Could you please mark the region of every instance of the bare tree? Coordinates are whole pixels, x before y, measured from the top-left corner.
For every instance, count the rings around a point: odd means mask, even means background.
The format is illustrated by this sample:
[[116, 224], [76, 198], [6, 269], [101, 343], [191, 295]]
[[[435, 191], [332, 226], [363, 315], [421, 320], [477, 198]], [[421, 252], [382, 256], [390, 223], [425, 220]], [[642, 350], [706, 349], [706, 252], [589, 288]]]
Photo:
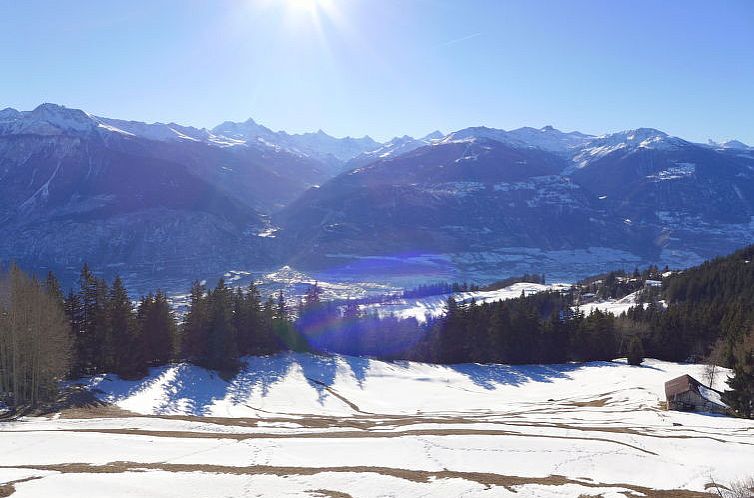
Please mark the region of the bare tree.
[[63, 311], [58, 301], [50, 295], [40, 283], [26, 275], [14, 265], [8, 273], [0, 276], [0, 395], [16, 405], [36, 405], [57, 393], [58, 382], [68, 373], [71, 354], [71, 341], [69, 328]]
[[714, 382], [720, 372], [719, 366], [722, 361], [723, 355], [723, 350], [722, 352], [723, 345], [722, 341], [718, 341], [712, 349], [705, 359], [705, 364], [703, 376], [703, 380], [709, 388], [714, 389]]
[[731, 482], [726, 485], [717, 484], [713, 478], [711, 478], [712, 485], [710, 489], [714, 490], [714, 493], [709, 493], [722, 498], [754, 498], [754, 476]]

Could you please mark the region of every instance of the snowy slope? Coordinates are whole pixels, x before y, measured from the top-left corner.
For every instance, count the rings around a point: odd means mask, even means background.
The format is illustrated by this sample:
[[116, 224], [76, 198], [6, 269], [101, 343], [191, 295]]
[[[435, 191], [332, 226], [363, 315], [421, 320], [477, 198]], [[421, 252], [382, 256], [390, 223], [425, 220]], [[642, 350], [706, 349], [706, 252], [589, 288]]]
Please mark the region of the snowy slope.
[[627, 311], [631, 308], [636, 306], [638, 301], [637, 300], [638, 294], [642, 291], [638, 291], [619, 299], [612, 299], [600, 302], [595, 302], [584, 304], [580, 306], [573, 306], [574, 310], [578, 309], [587, 315], [596, 309], [618, 316]]
[[[409, 362], [388, 362], [343, 356], [332, 357], [292, 353], [265, 357], [247, 357], [244, 371], [228, 383], [214, 373], [193, 365], [181, 364], [153, 369], [150, 376], [138, 381], [124, 381], [112, 375], [90, 379], [87, 384], [101, 399], [133, 412], [144, 414], [179, 414], [230, 417], [257, 417], [267, 413], [289, 416], [299, 415], [346, 416], [361, 413], [402, 415], [453, 412], [460, 408], [469, 412], [519, 408], [553, 399], [571, 402], [594, 399], [609, 391], [620, 392], [621, 409], [631, 408], [638, 409], [656, 407], [664, 397], [664, 381], [686, 373], [702, 379], [703, 365], [683, 365], [649, 360], [644, 368], [634, 368], [621, 363], [595, 362], [584, 364], [515, 366], [470, 364], [447, 366]], [[715, 388], [724, 389], [722, 374]]]
[[573, 157], [574, 168], [582, 168], [601, 158], [613, 153], [620, 152], [624, 154], [629, 154], [641, 150], [671, 150], [692, 144], [682, 139], [670, 136], [662, 131], [650, 128], [639, 128], [641, 129], [629, 130], [607, 134], [584, 141]]
[[47, 418], [29, 418], [0, 425], [0, 483], [15, 482], [15, 498], [41, 497], [108, 496], [218, 497], [231, 496], [393, 496], [490, 497], [667, 496], [702, 497], [709, 481], [728, 482], [751, 473], [750, 463], [754, 457], [754, 421], [662, 410], [663, 382], [686, 372], [700, 379], [704, 367], [648, 360], [642, 367], [630, 367], [623, 361], [580, 364], [513, 366], [471, 364], [444, 366], [404, 362], [392, 363], [354, 358], [286, 354], [263, 358], [248, 358], [248, 368], [229, 383], [202, 369], [184, 364], [155, 369], [142, 381], [124, 381], [111, 376], [91, 380], [89, 386], [102, 398], [132, 412], [75, 410]]
[[523, 294], [528, 295], [549, 290], [565, 290], [570, 288], [570, 284], [553, 284], [547, 285], [532, 283], [517, 283], [502, 289], [491, 291], [464, 292], [452, 294], [446, 294], [421, 298], [403, 299], [397, 299], [387, 302], [360, 306], [365, 313], [376, 313], [381, 316], [393, 315], [402, 319], [414, 318], [421, 322], [425, 321], [427, 316], [436, 317], [444, 315], [447, 301], [452, 295], [459, 304], [466, 304], [473, 301], [479, 304], [511, 299], [519, 297]]

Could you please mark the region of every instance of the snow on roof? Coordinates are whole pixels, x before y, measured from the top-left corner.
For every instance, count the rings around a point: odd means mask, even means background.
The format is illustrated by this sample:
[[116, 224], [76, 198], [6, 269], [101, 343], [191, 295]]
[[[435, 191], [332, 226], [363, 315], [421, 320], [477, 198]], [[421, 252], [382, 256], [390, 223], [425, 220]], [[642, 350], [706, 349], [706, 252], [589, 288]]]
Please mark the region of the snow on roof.
[[720, 392], [710, 389], [700, 384], [696, 387], [698, 387], [700, 395], [706, 400], [724, 407], [729, 409], [728, 405], [723, 402]]
[[729, 407], [722, 401], [722, 396], [720, 392], [702, 385], [699, 381], [687, 374], [673, 379], [665, 383], [665, 392], [667, 398], [690, 391], [694, 391], [707, 401], [721, 406], [727, 408]]

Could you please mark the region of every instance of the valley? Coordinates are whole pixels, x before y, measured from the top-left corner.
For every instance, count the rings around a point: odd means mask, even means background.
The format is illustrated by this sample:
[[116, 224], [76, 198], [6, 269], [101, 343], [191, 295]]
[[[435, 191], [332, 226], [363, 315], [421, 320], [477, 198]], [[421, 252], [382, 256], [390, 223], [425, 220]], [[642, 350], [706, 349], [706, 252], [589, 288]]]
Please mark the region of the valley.
[[525, 272], [545, 273], [557, 280], [575, 280], [605, 269], [656, 264], [684, 268], [753, 241], [751, 225], [754, 214], [754, 149], [741, 144], [697, 144], [648, 128], [595, 136], [548, 127], [504, 130], [475, 126], [447, 134], [436, 132], [420, 139], [401, 137], [381, 144], [369, 138], [335, 138], [322, 132], [299, 134], [277, 133], [251, 120], [241, 123], [226, 122], [212, 129], [104, 118], [54, 104], [44, 104], [31, 111], [0, 110], [0, 226], [7, 235], [0, 242], [0, 260], [18, 262], [41, 273], [53, 268], [70, 284], [85, 261], [107, 279], [119, 273], [135, 288], [145, 288], [139, 282], [157, 282], [174, 293], [186, 288], [194, 278], [213, 280], [231, 269], [265, 274], [287, 265], [338, 282], [371, 280], [405, 286], [433, 280], [484, 281]]

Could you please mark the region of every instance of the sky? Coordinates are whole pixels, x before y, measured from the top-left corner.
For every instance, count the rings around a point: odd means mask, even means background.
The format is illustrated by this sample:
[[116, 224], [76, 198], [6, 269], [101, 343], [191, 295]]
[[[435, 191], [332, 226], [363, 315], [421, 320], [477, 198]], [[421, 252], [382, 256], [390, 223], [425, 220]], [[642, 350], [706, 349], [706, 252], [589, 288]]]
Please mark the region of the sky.
[[37, 0], [0, 0], [0, 106], [28, 110], [43, 102], [53, 102], [107, 117], [211, 127], [227, 120], [243, 121], [251, 117], [270, 128], [298, 132], [323, 130], [336, 136], [369, 136], [382, 140], [405, 134], [421, 136], [438, 129], [444, 132], [480, 125], [507, 129], [544, 125], [596, 134], [649, 126], [694, 141], [737, 139], [754, 145], [754, 1], [640, 0], [557, 0], [131, 0], [124, 2]]

